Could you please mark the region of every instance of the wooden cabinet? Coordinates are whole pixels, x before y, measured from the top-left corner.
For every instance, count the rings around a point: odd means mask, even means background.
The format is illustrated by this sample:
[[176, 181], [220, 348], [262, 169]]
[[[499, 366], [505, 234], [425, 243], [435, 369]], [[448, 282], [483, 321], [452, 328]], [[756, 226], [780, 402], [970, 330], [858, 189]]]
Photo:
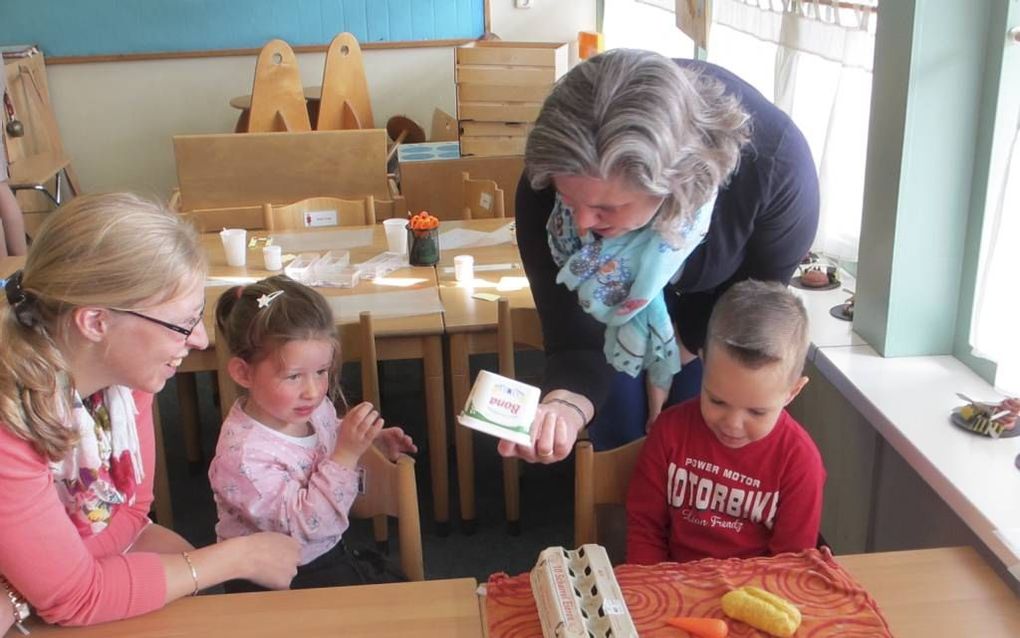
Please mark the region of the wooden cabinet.
[[461, 154], [465, 156], [487, 156], [523, 154], [526, 139], [545, 99], [556, 81], [567, 71], [569, 46], [565, 43], [478, 41], [456, 48], [456, 55], [457, 115], [460, 127]]

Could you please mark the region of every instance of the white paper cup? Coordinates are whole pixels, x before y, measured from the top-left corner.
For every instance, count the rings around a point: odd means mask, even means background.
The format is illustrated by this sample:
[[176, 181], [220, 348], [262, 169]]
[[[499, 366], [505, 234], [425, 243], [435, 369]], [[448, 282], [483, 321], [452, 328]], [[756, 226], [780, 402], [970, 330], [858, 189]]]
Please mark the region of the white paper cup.
[[227, 265], [233, 267], [242, 267], [246, 265], [247, 241], [247, 231], [244, 229], [225, 229], [220, 232], [221, 239], [223, 244]]
[[456, 282], [469, 283], [474, 280], [473, 269], [474, 258], [470, 255], [458, 255], [454, 257], [454, 271]]
[[406, 229], [407, 223], [406, 219], [396, 218], [384, 220], [383, 222], [388, 248], [388, 252], [399, 254], [407, 254], [407, 233]]
[[263, 256], [265, 269], [269, 271], [277, 271], [282, 270], [283, 266], [282, 261], [282, 247], [278, 245], [268, 245], [263, 248]]

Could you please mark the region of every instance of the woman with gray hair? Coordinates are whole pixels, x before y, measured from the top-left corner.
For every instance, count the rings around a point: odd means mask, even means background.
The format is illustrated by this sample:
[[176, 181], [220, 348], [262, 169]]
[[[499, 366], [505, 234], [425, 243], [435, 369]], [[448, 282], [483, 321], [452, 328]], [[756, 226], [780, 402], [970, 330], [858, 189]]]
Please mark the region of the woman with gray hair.
[[587, 426], [596, 449], [610, 449], [642, 436], [663, 406], [695, 396], [700, 390], [701, 370], [698, 358], [714, 301], [734, 283], [750, 278], [787, 282], [815, 238], [819, 206], [818, 179], [806, 140], [790, 119], [750, 85], [718, 66], [691, 60], [671, 60], [653, 52], [619, 49], [583, 61], [562, 78], [548, 97], [526, 144], [524, 172], [516, 194], [517, 235], [521, 254], [542, 324], [547, 358], [542, 401], [534, 424], [535, 444], [529, 448], [501, 441], [500, 454], [543, 463], [567, 457], [580, 430]]

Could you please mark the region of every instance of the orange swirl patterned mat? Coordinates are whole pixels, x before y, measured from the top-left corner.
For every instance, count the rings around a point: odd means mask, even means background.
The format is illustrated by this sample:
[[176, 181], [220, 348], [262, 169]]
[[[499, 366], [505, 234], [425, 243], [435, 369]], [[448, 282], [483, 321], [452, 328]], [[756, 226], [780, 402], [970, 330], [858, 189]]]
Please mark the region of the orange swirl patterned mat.
[[[841, 638], [891, 637], [891, 633], [875, 602], [832, 557], [828, 549], [812, 550], [751, 559], [706, 559], [685, 564], [665, 563], [654, 566], [622, 565], [614, 570], [633, 620], [641, 636], [683, 638], [688, 634], [664, 624], [665, 617], [690, 616], [726, 618], [721, 611], [720, 598], [729, 590], [746, 585], [755, 585], [781, 596], [795, 604], [802, 611], [803, 623], [795, 635], [799, 638], [837, 636]], [[490, 638], [541, 638], [542, 632], [528, 574], [511, 577], [501, 573], [490, 576], [487, 586], [486, 611]], [[764, 637], [768, 635], [727, 617], [731, 637]]]

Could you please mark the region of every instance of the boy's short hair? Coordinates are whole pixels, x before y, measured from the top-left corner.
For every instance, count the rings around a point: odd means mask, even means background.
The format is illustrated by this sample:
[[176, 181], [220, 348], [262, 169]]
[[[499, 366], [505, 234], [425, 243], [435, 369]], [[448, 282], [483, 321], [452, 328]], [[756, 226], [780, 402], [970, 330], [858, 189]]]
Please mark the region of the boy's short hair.
[[807, 312], [801, 300], [780, 283], [746, 280], [734, 285], [722, 295], [716, 303], [709, 321], [705, 346], [706, 356], [709, 347], [722, 346], [743, 365], [755, 369], [783, 361], [790, 369], [791, 378], [798, 378], [802, 373], [809, 342]]

